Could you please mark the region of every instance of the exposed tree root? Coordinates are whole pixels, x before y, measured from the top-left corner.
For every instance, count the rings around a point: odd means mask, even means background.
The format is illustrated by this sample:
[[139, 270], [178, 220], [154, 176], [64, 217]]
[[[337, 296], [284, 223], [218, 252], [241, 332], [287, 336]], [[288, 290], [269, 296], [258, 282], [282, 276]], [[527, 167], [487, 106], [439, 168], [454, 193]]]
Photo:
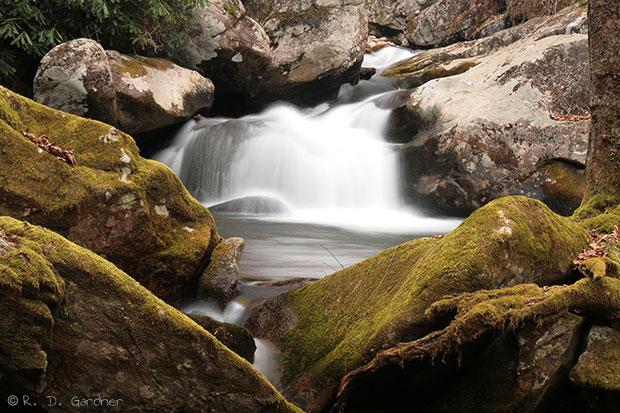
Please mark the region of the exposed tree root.
[[417, 340], [401, 344], [389, 349], [378, 353], [370, 363], [350, 372], [342, 379], [337, 396], [337, 402], [332, 410], [336, 412], [344, 410], [348, 394], [366, 379], [386, 367], [398, 364], [404, 369], [404, 362], [426, 359], [432, 361], [440, 357], [443, 361], [447, 356], [456, 354], [460, 359], [460, 349], [463, 345], [474, 342], [486, 333], [492, 332], [499, 333], [509, 330], [515, 330], [529, 322], [535, 322], [549, 315], [575, 312], [616, 328], [620, 327], [620, 280], [609, 276], [602, 276], [594, 278], [584, 278], [571, 285], [540, 287], [534, 284], [524, 284], [505, 289], [461, 294], [455, 297], [447, 297], [433, 304], [426, 312], [426, 316], [432, 321], [451, 314], [455, 316], [449, 325], [441, 331], [437, 331]]

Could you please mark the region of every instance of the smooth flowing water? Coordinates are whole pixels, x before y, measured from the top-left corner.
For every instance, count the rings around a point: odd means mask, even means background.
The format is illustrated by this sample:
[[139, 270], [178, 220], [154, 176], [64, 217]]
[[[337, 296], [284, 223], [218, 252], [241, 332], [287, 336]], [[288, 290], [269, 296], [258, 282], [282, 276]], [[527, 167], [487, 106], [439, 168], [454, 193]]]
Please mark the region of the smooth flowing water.
[[[336, 101], [303, 110], [284, 103], [276, 103], [260, 113], [236, 119], [211, 118], [188, 122], [178, 134], [170, 146], [153, 157], [169, 165], [179, 176], [192, 194], [214, 213], [220, 234], [226, 237], [241, 236], [247, 241], [240, 265], [242, 279], [238, 297], [222, 312], [206, 302], [197, 302], [185, 307], [183, 311], [200, 313], [225, 321], [242, 324], [252, 303], [290, 289], [292, 285], [268, 282], [296, 277], [318, 278], [374, 255], [391, 246], [422, 236], [445, 233], [459, 224], [459, 220], [424, 216], [411, 205], [406, 205], [401, 197], [398, 146], [385, 141], [384, 137], [391, 111], [408, 100], [408, 92], [397, 89], [390, 79], [376, 76], [355, 86], [343, 85]], [[387, 48], [365, 57], [364, 66], [377, 68], [378, 73], [395, 62], [411, 56], [413, 52], [403, 49]], [[256, 365], [264, 372], [272, 365], [267, 361], [269, 344], [259, 341]]]

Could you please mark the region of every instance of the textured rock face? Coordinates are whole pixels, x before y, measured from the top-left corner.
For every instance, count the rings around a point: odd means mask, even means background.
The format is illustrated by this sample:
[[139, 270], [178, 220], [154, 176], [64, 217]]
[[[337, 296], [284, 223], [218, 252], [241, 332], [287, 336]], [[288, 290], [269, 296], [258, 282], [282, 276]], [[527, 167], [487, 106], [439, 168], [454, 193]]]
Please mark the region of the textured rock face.
[[580, 355], [576, 364], [570, 372], [570, 380], [580, 387], [584, 396], [593, 410], [604, 412], [616, 412], [620, 403], [620, 331], [610, 327], [594, 325], [590, 330], [587, 337], [585, 351]]
[[[251, 94], [256, 92], [268, 67], [272, 64], [273, 58], [269, 37], [258, 23], [246, 14], [243, 4], [236, 0], [213, 0], [203, 7], [198, 7], [189, 29], [189, 36], [193, 41], [181, 46], [163, 49], [164, 56], [183, 66], [196, 70], [214, 80], [218, 90], [218, 102], [222, 96], [233, 96], [247, 100]], [[242, 102], [236, 102], [238, 106]]]
[[342, 376], [372, 359], [379, 350], [425, 335], [430, 327], [424, 312], [429, 305], [448, 294], [511, 286], [524, 282], [534, 282], [543, 285], [559, 282], [569, 275], [573, 257], [587, 244], [586, 231], [567, 219], [556, 215], [540, 202], [519, 197], [510, 197], [496, 200], [475, 212], [458, 228], [442, 239], [420, 239], [391, 248], [376, 256], [302, 288], [281, 295], [267, 301], [252, 314], [248, 327], [255, 335], [273, 341], [280, 350], [284, 373], [282, 378], [283, 394], [307, 411], [320, 411], [329, 403]]
[[492, 0], [371, 0], [368, 2], [369, 12], [369, 25], [371, 34], [387, 37], [391, 40], [408, 47], [435, 47], [462, 41], [477, 39], [492, 35], [516, 22], [522, 22], [543, 15], [554, 14], [568, 5], [580, 2], [572, 0], [559, 0], [552, 3], [536, 0], [531, 1], [515, 0], [498, 1]]
[[[133, 138], [108, 125], [54, 110], [19, 96], [4, 88], [0, 89], [0, 214], [12, 216], [47, 227], [110, 260], [156, 294], [172, 303], [178, 303], [186, 292], [193, 289], [206, 261], [219, 239], [213, 219], [209, 211], [189, 195], [177, 177], [164, 165], [141, 158]], [[25, 130], [38, 136], [45, 134], [60, 147], [74, 149], [77, 165], [69, 165], [24, 138]]]
[[[457, 41], [476, 39], [492, 17], [498, 15], [501, 10], [498, 6], [498, 2], [494, 0], [438, 0], [411, 19], [407, 25], [407, 33], [406, 37], [410, 46], [434, 47], [448, 44]], [[497, 19], [503, 19], [499, 15]]]
[[240, 106], [246, 103], [255, 107], [277, 99], [314, 101], [319, 97], [334, 91], [340, 84], [357, 78], [363, 56], [367, 35], [367, 20], [363, 0], [354, 0], [343, 2], [307, 1], [303, 0], [268, 2], [260, 0], [241, 2], [217, 0], [198, 10], [189, 34], [196, 41], [186, 46], [165, 51], [165, 56], [184, 66], [197, 70], [214, 81], [218, 89], [218, 103]]
[[368, 1], [369, 17], [369, 31], [378, 36], [385, 36], [400, 44], [406, 45], [408, 41], [404, 38], [407, 31], [407, 24], [413, 16], [417, 15], [424, 9], [436, 2], [437, 0], [374, 0]]
[[[176, 310], [155, 297], [130, 277], [105, 260], [50, 231], [7, 217], [0, 217], [0, 235], [11, 247], [0, 246], [0, 309], [3, 315], [0, 321], [0, 395], [5, 401], [10, 394], [27, 394], [31, 403], [43, 408], [65, 412], [116, 410], [139, 412], [165, 411], [270, 412], [292, 412], [298, 410], [284, 400], [262, 375], [247, 362], [229, 350], [204, 329]], [[115, 400], [119, 407], [96, 406], [92, 399]], [[75, 405], [72, 398], [92, 400], [88, 406]], [[55, 408], [49, 404], [58, 403]]]
[[238, 264], [246, 242], [242, 238], [234, 237], [225, 240], [219, 243], [212, 253], [209, 265], [201, 276], [199, 281], [198, 292], [198, 298], [212, 300], [222, 309], [235, 297], [240, 273]]
[[[587, 145], [588, 121], [579, 120], [588, 113], [589, 76], [586, 35], [544, 35], [556, 32], [557, 18], [548, 24], [532, 25], [534, 32], [505, 47], [507, 40], [522, 34], [515, 30], [510, 33], [498, 33], [497, 38], [484, 39], [467, 46], [461, 45], [427, 53], [390, 70], [387, 74], [399, 77], [408, 85], [422, 85], [415, 90], [405, 111], [411, 124], [404, 127], [414, 137], [403, 148], [409, 196], [418, 202], [427, 202], [447, 212], [466, 214], [494, 198], [510, 194], [521, 194], [547, 201], [556, 211], [568, 214], [578, 205], [583, 195], [583, 169]], [[576, 121], [562, 120], [564, 115], [576, 115]], [[492, 50], [489, 54], [475, 55], [479, 50]], [[404, 141], [402, 129], [398, 133], [400, 141]]]
[[617, 392], [620, 391], [620, 331], [610, 327], [600, 326], [593, 326], [587, 336], [585, 351], [580, 355], [579, 359], [570, 374], [571, 380], [578, 385], [588, 388], [600, 389]]
[[213, 105], [214, 87], [211, 81], [194, 71], [183, 68], [163, 59], [126, 55], [113, 51], [106, 51], [95, 41], [88, 39], [77, 39], [60, 45], [50, 51], [42, 60], [34, 81], [35, 100], [42, 104], [80, 116], [90, 117], [113, 125], [128, 133], [138, 133], [155, 129], [185, 120], [197, 112], [209, 109]]
[[367, 19], [364, 1], [358, 0], [349, 0], [344, 2], [299, 0], [287, 0], [270, 2], [261, 0], [251, 0], [245, 2], [248, 14], [255, 18], [264, 28], [270, 39], [274, 55], [273, 68], [265, 82], [266, 91], [272, 89], [275, 95], [298, 93], [291, 90], [302, 88], [307, 94], [317, 93], [313, 89], [320, 85], [323, 93], [335, 90], [340, 84], [356, 77], [364, 54], [367, 37]]
[[58, 46], [48, 53], [41, 61], [34, 83], [34, 89], [35, 99], [40, 103], [70, 113], [80, 116], [87, 116], [108, 123], [113, 123], [117, 119], [116, 94], [112, 79], [112, 75], [107, 56], [103, 48], [95, 41], [88, 39], [77, 39]]

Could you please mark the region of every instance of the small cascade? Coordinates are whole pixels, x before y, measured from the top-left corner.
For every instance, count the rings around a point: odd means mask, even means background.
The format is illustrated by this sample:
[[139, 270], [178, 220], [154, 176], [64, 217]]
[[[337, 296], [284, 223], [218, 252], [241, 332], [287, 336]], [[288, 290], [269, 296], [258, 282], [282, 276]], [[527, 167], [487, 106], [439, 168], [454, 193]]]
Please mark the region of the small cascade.
[[[403, 204], [400, 192], [399, 157], [396, 145], [385, 142], [383, 135], [387, 127], [391, 110], [408, 101], [408, 92], [396, 89], [390, 79], [375, 76], [369, 81], [361, 81], [357, 86], [343, 85], [336, 101], [305, 110], [281, 103], [274, 104], [261, 113], [236, 119], [205, 119], [187, 123], [170, 147], [154, 157], [169, 165], [180, 177], [190, 192], [201, 202], [215, 211], [246, 215], [250, 214], [284, 220], [387, 230], [435, 229], [441, 231], [454, 223], [424, 217]], [[376, 67], [379, 72], [396, 61], [409, 57], [414, 52], [396, 48], [387, 48], [366, 57], [365, 65]]]

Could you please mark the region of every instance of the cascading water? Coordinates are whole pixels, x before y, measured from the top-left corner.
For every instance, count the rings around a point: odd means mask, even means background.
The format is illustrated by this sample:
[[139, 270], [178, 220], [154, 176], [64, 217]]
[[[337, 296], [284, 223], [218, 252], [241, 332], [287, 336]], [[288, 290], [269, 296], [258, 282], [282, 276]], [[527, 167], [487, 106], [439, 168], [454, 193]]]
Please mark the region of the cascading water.
[[[406, 103], [409, 93], [396, 89], [389, 79], [376, 76], [369, 81], [361, 81], [357, 86], [343, 85], [336, 101], [305, 110], [281, 103], [275, 104], [259, 114], [235, 119], [212, 118], [188, 122], [177, 135], [171, 146], [155, 155], [156, 159], [169, 165], [179, 176], [192, 194], [216, 214], [219, 233], [244, 237], [247, 243], [240, 265], [242, 278], [238, 297], [221, 312], [210, 302], [191, 303], [182, 311], [207, 315], [222, 321], [242, 324], [253, 301], [275, 295], [291, 288], [288, 284], [274, 285], [264, 281], [295, 277], [321, 277], [345, 265], [351, 265], [388, 247], [422, 235], [447, 232], [458, 224], [460, 220], [425, 217], [403, 203], [400, 194], [398, 146], [387, 143], [383, 138], [391, 110]], [[256, 340], [255, 366], [272, 381], [277, 376], [272, 345], [267, 340]], [[411, 56], [412, 52], [403, 49], [387, 48], [365, 57], [364, 65], [381, 70], [397, 61]], [[354, 227], [355, 231], [344, 229]]]
[[[363, 81], [357, 86], [343, 85], [336, 102], [321, 105], [309, 110], [302, 110], [286, 104], [275, 104], [260, 114], [246, 116], [239, 119], [207, 119], [189, 122], [170, 147], [154, 157], [169, 165], [180, 177], [192, 194], [212, 210], [241, 214], [270, 215], [272, 219], [318, 223], [392, 231], [429, 230], [444, 231], [454, 226], [455, 222], [424, 217], [404, 205], [400, 195], [398, 154], [394, 145], [386, 143], [383, 137], [392, 109], [401, 105], [408, 95], [394, 88], [390, 81], [376, 76], [370, 81]], [[411, 56], [412, 52], [403, 49], [387, 48], [366, 57], [365, 65], [376, 67], [379, 71], [395, 61]]]

